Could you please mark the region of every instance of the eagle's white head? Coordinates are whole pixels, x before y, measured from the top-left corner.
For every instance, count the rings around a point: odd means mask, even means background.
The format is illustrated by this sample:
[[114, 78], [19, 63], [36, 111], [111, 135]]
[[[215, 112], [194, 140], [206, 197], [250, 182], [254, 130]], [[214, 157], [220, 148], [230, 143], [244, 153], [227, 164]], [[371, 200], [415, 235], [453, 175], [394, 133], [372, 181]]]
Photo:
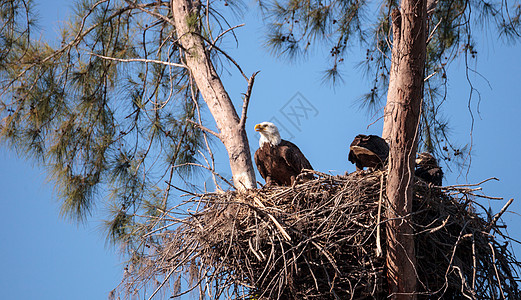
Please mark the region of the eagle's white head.
[[255, 131], [259, 132], [261, 136], [259, 142], [260, 147], [264, 146], [263, 145], [263, 144], [268, 143], [272, 145], [277, 145], [281, 142], [281, 138], [278, 129], [273, 123], [269, 122], [263, 122], [254, 126]]

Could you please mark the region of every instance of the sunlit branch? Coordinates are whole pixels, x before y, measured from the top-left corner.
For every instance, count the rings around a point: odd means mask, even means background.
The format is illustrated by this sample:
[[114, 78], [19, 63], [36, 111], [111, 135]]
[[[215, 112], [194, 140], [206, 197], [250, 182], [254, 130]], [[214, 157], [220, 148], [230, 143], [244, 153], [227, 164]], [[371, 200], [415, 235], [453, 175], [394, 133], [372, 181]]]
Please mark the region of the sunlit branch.
[[247, 116], [247, 112], [253, 86], [255, 78], [255, 76], [261, 71], [256, 71], [258, 72], [253, 73], [248, 82], [248, 86], [246, 94], [245, 94], [243, 103], [241, 119], [240, 118], [239, 126], [244, 129], [245, 127], [246, 120]]
[[153, 63], [176, 67], [187, 68], [187, 66], [182, 64], [167, 62], [158, 60], [148, 59], [141, 59], [137, 58], [133, 59], [126, 59], [110, 57], [105, 56], [93, 53], [88, 53], [91, 55], [96, 56], [103, 59], [121, 62], [138, 62]]
[[[245, 74], [242, 69], [236, 61], [229, 55], [224, 51], [215, 45], [211, 46], [221, 53], [230, 61], [234, 64], [241, 74], [247, 81], [248, 79], [248, 78]], [[212, 43], [205, 37], [201, 35], [199, 35], [204, 41], [212, 45]]]
[[208, 50], [209, 51], [211, 51], [213, 47], [214, 47], [218, 40], [228, 32], [238, 28], [241, 27], [242, 27], [246, 24], [242, 23], [244, 24], [241, 24], [234, 26], [230, 28], [229, 28], [218, 35], [209, 47]]
[[186, 120], [186, 121], [191, 123], [198, 127], [198, 128], [211, 134], [215, 136], [220, 139], [221, 139], [220, 134], [200, 124], [189, 119]]
[[154, 17], [170, 24], [175, 27], [175, 23], [170, 19], [156, 12], [150, 11], [144, 8], [150, 6], [154, 7], [158, 4], [162, 4], [162, 2], [153, 2], [152, 5], [148, 4], [144, 5], [140, 5], [134, 2], [127, 0], [124, 1], [131, 5], [131, 8], [136, 8], [147, 14], [148, 14]]

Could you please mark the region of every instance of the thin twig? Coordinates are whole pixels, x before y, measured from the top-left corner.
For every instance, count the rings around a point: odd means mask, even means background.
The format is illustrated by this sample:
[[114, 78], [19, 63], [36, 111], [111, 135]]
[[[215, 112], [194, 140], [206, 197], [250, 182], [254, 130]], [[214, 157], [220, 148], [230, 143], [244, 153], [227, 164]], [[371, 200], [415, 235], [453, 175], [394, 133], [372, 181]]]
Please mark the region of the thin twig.
[[490, 223], [486, 226], [485, 231], [489, 232], [492, 227], [496, 225], [496, 223], [498, 220], [508, 208], [512, 203], [514, 199], [512, 197], [497, 214], [496, 213]]
[[248, 107], [254, 82], [255, 78], [255, 76], [261, 71], [256, 71], [258, 72], [253, 73], [251, 77], [249, 78], [248, 83], [247, 91], [244, 97], [242, 111], [242, 113], [239, 124], [239, 127], [243, 129], [245, 128]]
[[439, 22], [438, 22], [430, 33], [428, 38], [426, 42], [427, 46], [434, 35], [435, 32], [441, 23], [443, 19], [444, 18], [440, 18]]
[[149, 300], [151, 300], [159, 291], [166, 283], [169, 279], [171, 275], [175, 272], [175, 270], [177, 269], [173, 268], [172, 269], [167, 275], [163, 281], [156, 289], [148, 299]]
[[479, 186], [486, 182], [491, 181], [489, 180], [494, 180], [499, 181], [499, 179], [495, 177], [493, 177], [486, 179], [481, 181], [481, 182], [474, 184], [465, 184], [455, 185], [445, 186], [442, 188], [447, 189], [462, 187], [468, 187]]
[[[283, 236], [287, 241], [291, 241], [291, 237], [289, 235], [280, 223], [276, 220], [274, 216], [267, 212], [263, 212], [267, 214], [269, 218], [270, 218], [281, 233]], [[254, 196], [253, 198], [255, 203], [260, 207], [262, 208], [266, 208], [266, 207], [258, 198]]]
[[[213, 49], [214, 48], [223, 54], [228, 60], [234, 64], [243, 77], [247, 80], [248, 80], [248, 78], [243, 71], [239, 64], [227, 53], [226, 52], [215, 45], [213, 45]], [[198, 34], [198, 36], [208, 43], [211, 44], [211, 40], [210, 42], [205, 36]]]
[[428, 76], [424, 79], [424, 82], [428, 81], [428, 80], [439, 72], [436, 71], [434, 72]]
[[135, 59], [126, 59], [110, 57], [97, 54], [93, 53], [89, 53], [89, 54], [103, 59], [121, 62], [138, 62], [153, 63], [176, 67], [187, 68], [187, 66], [182, 64], [168, 62], [164, 61], [149, 59], [133, 58]]
[[221, 139], [221, 137], [219, 133], [217, 133], [210, 129], [192, 120], [188, 119], [187, 120], [187, 121], [193, 124], [198, 127], [198, 128], [207, 132], [215, 136], [220, 139]]
[[209, 50], [210, 52], [220, 38], [225, 34], [230, 31], [231, 31], [240, 27], [242, 27], [246, 24], [242, 23], [244, 24], [240, 24], [227, 29], [218, 35], [214, 41], [211, 44], [208, 48], [208, 52]]
[[380, 189], [378, 205], [377, 219], [376, 238], [376, 256], [378, 257], [382, 257], [381, 239], [380, 234], [381, 213], [382, 204], [383, 198], [383, 194], [384, 172], [382, 172], [381, 176], [380, 185]]

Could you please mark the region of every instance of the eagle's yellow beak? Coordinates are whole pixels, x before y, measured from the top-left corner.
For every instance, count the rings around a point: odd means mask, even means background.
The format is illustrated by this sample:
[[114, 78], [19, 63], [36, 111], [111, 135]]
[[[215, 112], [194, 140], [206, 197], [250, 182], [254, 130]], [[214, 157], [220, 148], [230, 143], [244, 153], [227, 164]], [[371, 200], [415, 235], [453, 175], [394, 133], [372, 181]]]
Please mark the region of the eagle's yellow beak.
[[254, 130], [259, 132], [263, 130], [264, 126], [260, 124], [256, 124], [254, 128]]

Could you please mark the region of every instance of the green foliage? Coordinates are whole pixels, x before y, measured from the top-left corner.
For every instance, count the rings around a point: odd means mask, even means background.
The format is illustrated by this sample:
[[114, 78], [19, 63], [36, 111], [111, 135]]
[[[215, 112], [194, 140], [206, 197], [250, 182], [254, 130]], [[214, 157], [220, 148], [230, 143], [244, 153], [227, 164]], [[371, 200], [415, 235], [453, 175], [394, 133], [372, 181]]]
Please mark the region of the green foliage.
[[[184, 185], [187, 178], [193, 175], [209, 140], [205, 133], [188, 120], [197, 123], [201, 121], [200, 101], [197, 89], [192, 85], [186, 68], [163, 64], [132, 60], [137, 58], [183, 65], [182, 54], [169, 14], [169, 2], [138, 2], [118, 0], [84, 0], [76, 2], [74, 14], [63, 29], [61, 43], [48, 44], [34, 39], [31, 33], [35, 30], [32, 1], [11, 0], [0, 3], [0, 19], [4, 25], [0, 29], [0, 141], [15, 148], [20, 153], [37, 160], [49, 168], [51, 180], [56, 183], [56, 190], [62, 202], [61, 213], [68, 218], [80, 222], [90, 215], [98, 203], [109, 208], [109, 218], [106, 222], [109, 242], [117, 242], [137, 251], [143, 247], [137, 238], [144, 232], [162, 224], [146, 224], [144, 216], [152, 217], [165, 210], [171, 198], [171, 185]], [[194, 15], [193, 25], [204, 27], [200, 15]], [[200, 13], [214, 17], [216, 14], [203, 5]], [[218, 30], [221, 20], [210, 19]], [[209, 28], [204, 28], [208, 38], [212, 40]]]
[[365, 1], [305, 1], [293, 0], [281, 1], [275, 0], [268, 3], [261, 3], [268, 16], [269, 27], [267, 44], [275, 53], [291, 59], [306, 52], [314, 42], [324, 42], [331, 46], [330, 54], [333, 58], [333, 69], [341, 62], [340, 57], [350, 44], [350, 38], [356, 37], [363, 38], [365, 34], [362, 29], [364, 14]]
[[[258, 2], [267, 15], [268, 31], [267, 45], [274, 54], [291, 59], [297, 58], [307, 53], [316, 44], [330, 49], [330, 65], [325, 69], [324, 80], [341, 82], [341, 66], [351, 47], [358, 46], [366, 51], [366, 58], [359, 66], [372, 83], [371, 90], [360, 98], [360, 104], [373, 114], [383, 106], [387, 90], [392, 40], [390, 12], [399, 5], [399, 1], [387, 0], [375, 4], [360, 0], [319, 0], [313, 1], [291, 0], [271, 0]], [[429, 34], [425, 72], [426, 81], [421, 122], [421, 148], [426, 151], [430, 151], [447, 160], [457, 159], [465, 151], [464, 147], [453, 145], [449, 140], [448, 124], [443, 118], [440, 107], [447, 98], [447, 76], [448, 68], [455, 59], [462, 57], [468, 67], [468, 61], [479, 55], [473, 37], [473, 29], [485, 29], [492, 25], [505, 42], [517, 42], [521, 36], [521, 3], [517, 1], [509, 2], [494, 2], [482, 0], [438, 0], [428, 2], [428, 14]], [[368, 11], [377, 11], [376, 16], [369, 16]]]

